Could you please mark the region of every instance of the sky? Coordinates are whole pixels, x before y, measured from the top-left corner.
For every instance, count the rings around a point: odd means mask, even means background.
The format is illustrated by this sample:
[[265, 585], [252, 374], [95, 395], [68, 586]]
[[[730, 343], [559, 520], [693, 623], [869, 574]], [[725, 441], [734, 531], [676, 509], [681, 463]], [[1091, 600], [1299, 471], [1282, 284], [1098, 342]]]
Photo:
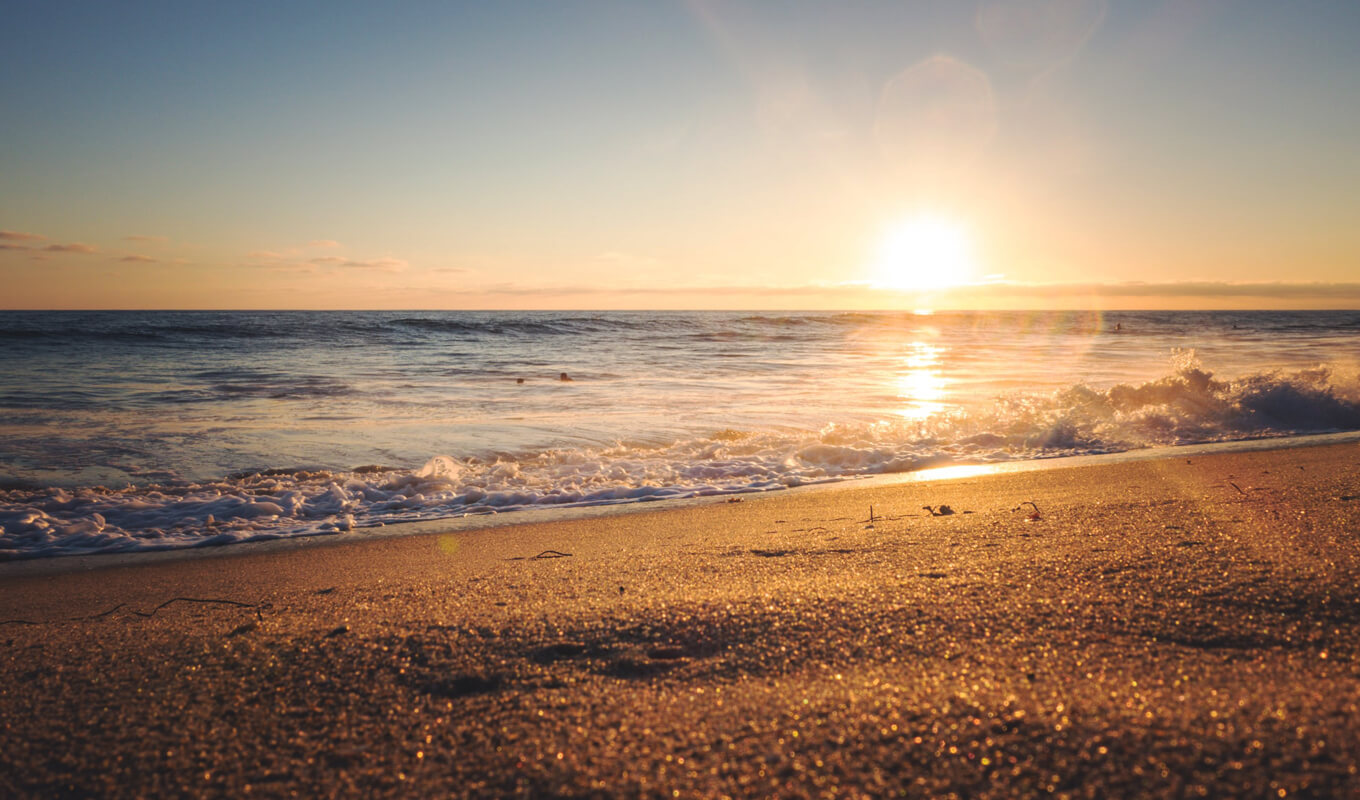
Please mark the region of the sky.
[[0, 304], [7, 308], [1360, 308], [1360, 3], [1205, 0], [898, 0], [894, 2], [547, 1], [543, 2], [86, 2], [9, 0], [0, 30]]

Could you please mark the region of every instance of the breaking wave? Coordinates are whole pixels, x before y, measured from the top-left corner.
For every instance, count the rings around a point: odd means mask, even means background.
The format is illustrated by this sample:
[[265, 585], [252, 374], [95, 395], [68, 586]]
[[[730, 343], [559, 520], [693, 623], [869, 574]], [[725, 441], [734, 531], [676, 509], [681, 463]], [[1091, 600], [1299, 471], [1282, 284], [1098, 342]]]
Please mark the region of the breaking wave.
[[42, 488], [14, 485], [0, 490], [0, 560], [193, 547], [338, 532], [377, 525], [551, 506], [572, 507], [763, 491], [869, 475], [905, 472], [956, 463], [988, 463], [1234, 440], [1360, 430], [1360, 381], [1324, 365], [1296, 371], [1261, 372], [1220, 380], [1187, 355], [1169, 374], [1148, 382], [1118, 384], [1104, 389], [1078, 384], [1043, 394], [1010, 393], [989, 404], [917, 420], [833, 423], [817, 431], [724, 430], [658, 445], [620, 444], [608, 447], [548, 450], [478, 459], [436, 454], [419, 469], [372, 466], [343, 471], [268, 468], [212, 481], [162, 483], [125, 487]]

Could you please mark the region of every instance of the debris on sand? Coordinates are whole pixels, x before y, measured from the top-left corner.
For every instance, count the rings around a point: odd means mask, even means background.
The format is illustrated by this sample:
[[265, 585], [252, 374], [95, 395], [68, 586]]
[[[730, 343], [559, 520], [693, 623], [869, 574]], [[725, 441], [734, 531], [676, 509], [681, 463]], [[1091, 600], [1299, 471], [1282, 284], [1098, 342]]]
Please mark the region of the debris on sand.
[[534, 559], [546, 559], [570, 557], [573, 554], [554, 550], [545, 550], [532, 557]]

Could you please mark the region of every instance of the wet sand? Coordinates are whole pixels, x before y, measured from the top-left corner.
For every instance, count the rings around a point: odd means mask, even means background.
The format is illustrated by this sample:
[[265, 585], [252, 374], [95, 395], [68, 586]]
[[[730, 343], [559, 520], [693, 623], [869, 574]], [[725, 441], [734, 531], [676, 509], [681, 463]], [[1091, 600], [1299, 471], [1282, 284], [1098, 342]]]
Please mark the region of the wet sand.
[[1348, 444], [759, 496], [659, 512], [299, 548], [228, 548], [209, 558], [164, 560], [0, 578], [0, 795], [12, 797], [103, 796], [769, 796], [1355, 797], [1360, 788], [1360, 446]]

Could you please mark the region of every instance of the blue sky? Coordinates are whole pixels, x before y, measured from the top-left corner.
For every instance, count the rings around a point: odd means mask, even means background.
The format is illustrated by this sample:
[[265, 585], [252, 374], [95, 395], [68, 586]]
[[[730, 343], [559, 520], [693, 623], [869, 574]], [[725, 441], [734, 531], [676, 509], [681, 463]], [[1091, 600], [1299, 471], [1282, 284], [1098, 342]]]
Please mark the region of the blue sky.
[[[505, 307], [888, 306], [921, 301], [874, 288], [871, 262], [886, 233], [923, 213], [966, 228], [975, 263], [945, 305], [1355, 305], [1360, 299], [1360, 227], [1351, 223], [1360, 170], [1360, 3], [1030, 1], [1026, 2], [752, 3], [125, 3], [9, 2], [0, 38], [0, 272], [19, 307]], [[1167, 286], [1149, 302], [1147, 283]]]

